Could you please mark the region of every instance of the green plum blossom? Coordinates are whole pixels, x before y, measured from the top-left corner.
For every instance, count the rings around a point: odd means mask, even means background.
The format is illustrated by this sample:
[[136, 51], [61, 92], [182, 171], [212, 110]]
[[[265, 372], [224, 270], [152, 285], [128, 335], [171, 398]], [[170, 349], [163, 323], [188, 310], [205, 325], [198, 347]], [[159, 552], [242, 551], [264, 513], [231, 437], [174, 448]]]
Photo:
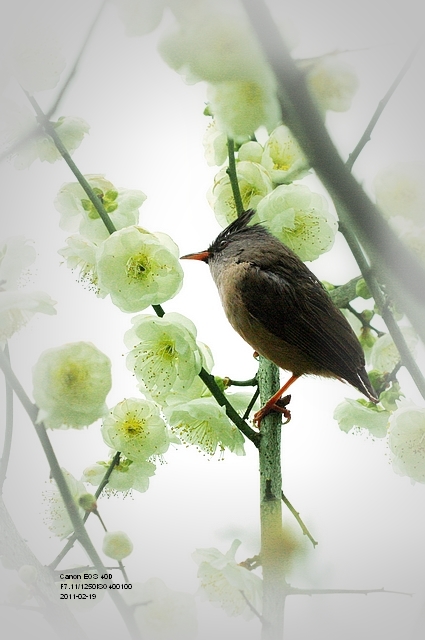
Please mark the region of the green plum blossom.
[[132, 319], [133, 327], [125, 335], [125, 344], [131, 350], [127, 357], [127, 366], [142, 384], [141, 389], [146, 388], [151, 396], [160, 403], [167, 399], [169, 392], [184, 393], [189, 389], [202, 366], [202, 356], [196, 341], [196, 327], [185, 317], [176, 313], [167, 313], [161, 318], [149, 315], [139, 315]]
[[298, 144], [288, 128], [283, 125], [279, 125], [270, 135], [264, 146], [261, 163], [268, 171], [273, 182], [279, 184], [292, 182], [295, 179], [299, 179], [306, 175], [307, 171], [307, 161]]
[[207, 163], [210, 166], [221, 166], [226, 160], [228, 155], [227, 140], [227, 136], [218, 129], [216, 121], [212, 119], [208, 126], [203, 139], [204, 152]]
[[[143, 460], [138, 462], [134, 462], [121, 456], [118, 465], [115, 465], [113, 470], [109, 477], [107, 486], [103, 490], [108, 494], [122, 493], [125, 495], [134, 490], [144, 493], [149, 487], [149, 478], [155, 474], [155, 464], [149, 461]], [[82, 481], [91, 484], [98, 487], [110, 465], [111, 461], [102, 461], [88, 467], [83, 471]]]
[[299, 184], [280, 185], [260, 201], [257, 208], [257, 216], [260, 221], [265, 223], [270, 231], [297, 254], [302, 261], [312, 261], [332, 248], [337, 230], [337, 221], [329, 211], [327, 201], [322, 195], [312, 192], [307, 186]]
[[[425, 263], [425, 224], [422, 226], [418, 226], [410, 220], [400, 216], [394, 216], [389, 219], [389, 223], [397, 235], [402, 241], [416, 256], [422, 263]], [[425, 208], [424, 210], [424, 224], [425, 222]]]
[[[49, 135], [41, 132], [36, 118], [27, 107], [21, 107], [16, 104], [3, 101], [0, 115], [1, 129], [0, 135], [6, 147], [13, 146], [17, 141], [31, 133], [34, 133], [25, 144], [13, 152], [15, 158], [14, 163], [15, 168], [20, 169], [28, 168], [36, 159], [53, 163], [62, 158], [60, 153]], [[54, 129], [69, 153], [72, 154], [79, 146], [90, 127], [81, 117], [60, 117], [57, 121], [52, 123]]]
[[263, 81], [266, 76], [270, 82], [271, 74], [260, 46], [246, 17], [236, 3], [220, 3], [222, 4], [202, 3], [192, 3], [190, 10], [179, 16], [180, 25], [164, 35], [159, 44], [159, 51], [167, 64], [180, 73], [191, 83], [202, 81], [215, 84], [230, 81]]
[[424, 180], [425, 164], [421, 162], [399, 162], [382, 169], [374, 179], [374, 187], [376, 202], [382, 213], [388, 218], [399, 216], [410, 220], [421, 227], [425, 224], [425, 187]]
[[248, 80], [228, 80], [208, 86], [207, 95], [213, 115], [217, 123], [218, 128], [228, 136], [237, 141], [244, 141], [250, 136], [261, 126], [265, 126], [269, 132], [276, 126], [281, 118], [280, 106], [276, 96], [275, 87], [272, 82], [263, 82]]
[[[109, 236], [109, 232], [86, 193], [79, 183], [67, 183], [62, 186], [54, 201], [55, 207], [61, 215], [60, 224], [61, 228], [68, 231], [78, 231], [86, 239], [98, 245]], [[102, 175], [90, 174], [84, 176], [102, 203], [116, 229], [121, 229], [138, 223], [139, 217], [139, 208], [147, 197], [142, 191], [125, 189], [116, 187]]]
[[302, 66], [305, 67], [307, 83], [311, 93], [320, 109], [324, 111], [329, 110], [337, 112], [343, 112], [349, 110], [353, 98], [359, 86], [359, 80], [353, 68], [349, 64], [334, 56], [327, 55], [310, 61], [306, 61]]
[[[396, 366], [400, 361], [400, 356], [396, 346], [390, 334], [384, 334], [376, 340], [372, 348], [370, 356], [372, 368], [384, 373], [391, 373]], [[404, 337], [411, 352], [414, 354], [418, 340], [417, 336], [413, 329], [409, 327], [402, 327], [401, 329]]]
[[333, 416], [338, 423], [341, 430], [347, 433], [356, 427], [366, 429], [375, 437], [380, 438], [384, 438], [387, 433], [387, 425], [391, 412], [382, 409], [362, 400], [353, 400], [347, 398], [335, 408]]
[[218, 405], [215, 399], [211, 397], [205, 397], [191, 400], [186, 403], [163, 409], [173, 432], [178, 436], [183, 443], [196, 446], [201, 451], [213, 456], [218, 448], [221, 453], [226, 448], [238, 455], [245, 455], [244, 448], [244, 437], [227, 416], [224, 408]]
[[67, 344], [44, 351], [33, 368], [33, 395], [39, 410], [37, 421], [44, 423], [47, 428], [81, 428], [89, 425], [104, 415], [107, 410], [105, 399], [111, 388], [111, 363], [108, 357], [96, 348], [93, 344], [86, 342], [76, 342]]
[[123, 598], [134, 613], [134, 618], [140, 631], [141, 637], [151, 640], [194, 640], [197, 636], [197, 617], [195, 599], [192, 595], [171, 590], [159, 578], [150, 578], [145, 584], [133, 583], [133, 588], [122, 593]]
[[[237, 163], [236, 167], [238, 182], [244, 209], [256, 208], [259, 202], [268, 194], [272, 191], [273, 187], [271, 179], [268, 173], [260, 164], [247, 161], [242, 161]], [[225, 167], [219, 171], [215, 177], [213, 186], [207, 195], [208, 201], [214, 212], [218, 223], [223, 227], [225, 227], [237, 218], [237, 213], [230, 180]]]
[[246, 620], [253, 617], [252, 606], [257, 612], [261, 612], [262, 602], [262, 580], [255, 574], [237, 563], [235, 559], [236, 552], [241, 543], [239, 540], [234, 540], [227, 554], [223, 554], [216, 548], [198, 549], [191, 555], [199, 567], [197, 576], [200, 580], [202, 591], [213, 605], [223, 608], [229, 616], [243, 616]]
[[264, 150], [262, 146], [259, 142], [255, 141], [248, 141], [241, 145], [238, 151], [238, 162], [245, 161], [253, 162], [261, 165], [261, 162]]
[[29, 292], [16, 290], [27, 269], [34, 261], [36, 256], [35, 249], [27, 244], [29, 242], [23, 237], [12, 237], [0, 245], [0, 346], [4, 347], [7, 340], [30, 320], [35, 313], [44, 313], [50, 315], [56, 314], [55, 303], [48, 295], [42, 292]]
[[174, 297], [181, 289], [183, 278], [183, 271], [178, 258], [178, 248], [166, 234], [154, 234], [136, 226], [131, 226], [115, 232], [102, 243], [97, 254], [97, 268], [98, 282], [100, 289], [109, 293], [114, 304], [125, 312], [132, 313], [140, 311], [153, 304], [160, 304]]
[[117, 404], [103, 420], [101, 431], [105, 443], [116, 451], [122, 452], [126, 457], [134, 462], [143, 462], [152, 456], [160, 455], [166, 452], [170, 442], [165, 423], [160, 415], [159, 408], [154, 402], [148, 400], [135, 398], [128, 398]]
[[106, 297], [107, 291], [101, 290], [98, 281], [96, 257], [98, 248], [96, 244], [86, 239], [80, 235], [76, 234], [67, 238], [66, 242], [67, 246], [59, 250], [58, 253], [65, 258], [67, 267], [73, 270], [78, 270], [79, 274], [79, 280], [90, 289], [91, 289], [100, 297]]
[[[50, 482], [52, 489], [43, 492], [43, 498], [48, 504], [47, 510], [45, 516], [45, 522], [52, 533], [61, 539], [65, 538], [72, 533], [74, 529], [63, 500], [56, 483], [53, 479]], [[75, 479], [67, 470], [62, 468], [62, 472], [71, 494], [73, 501], [78, 508], [81, 518], [84, 514], [83, 508], [78, 507], [78, 501], [80, 496], [87, 493], [86, 489], [83, 483]]]
[[108, 532], [105, 533], [102, 545], [102, 550], [105, 555], [118, 561], [122, 561], [126, 557], [130, 555], [133, 550], [133, 544], [128, 536], [125, 532], [120, 531]]
[[392, 456], [393, 469], [400, 475], [407, 476], [414, 481], [425, 483], [425, 409], [414, 405], [405, 401], [400, 403], [399, 407], [392, 415], [389, 422], [388, 441]]

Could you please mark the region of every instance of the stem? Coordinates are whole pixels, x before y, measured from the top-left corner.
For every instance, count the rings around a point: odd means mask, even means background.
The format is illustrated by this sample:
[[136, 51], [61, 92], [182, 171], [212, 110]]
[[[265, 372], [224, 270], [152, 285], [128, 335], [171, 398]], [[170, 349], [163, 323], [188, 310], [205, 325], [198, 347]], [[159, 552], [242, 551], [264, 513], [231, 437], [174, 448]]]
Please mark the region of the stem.
[[375, 301], [377, 307], [399, 352], [403, 366], [408, 370], [414, 382], [425, 401], [425, 379], [414, 357], [410, 351], [401, 330], [390, 309], [388, 302], [371, 270], [357, 239], [350, 229], [344, 225], [340, 225], [340, 230], [344, 237], [358, 265], [364, 279]]
[[290, 511], [294, 516], [301, 528], [304, 535], [306, 535], [310, 540], [313, 546], [316, 547], [318, 543], [312, 536], [302, 520], [299, 514], [292, 505], [286, 497], [282, 491], [281, 497], [284, 503]]
[[347, 161], [346, 162], [346, 167], [351, 171], [354, 164], [364, 147], [371, 138], [371, 134], [383, 111], [387, 105], [390, 99], [406, 74], [423, 42], [423, 35], [418, 41], [398, 74], [385, 95], [379, 103], [377, 108], [358, 143], [352, 153], [350, 153]]
[[111, 235], [116, 229], [98, 196], [94, 192], [90, 185], [86, 179], [75, 164], [66, 148], [62, 142], [55, 129], [36, 101], [33, 96], [25, 92], [26, 96], [33, 107], [39, 121], [44, 130], [52, 139], [61, 155], [71, 170], [86, 193], [109, 232]]
[[[2, 494], [3, 486], [6, 478], [11, 449], [13, 429], [13, 390], [7, 378], [5, 378], [6, 411], [5, 412], [5, 432], [2, 456], [0, 460], [0, 494]], [[4, 351], [5, 356], [10, 363], [10, 359], [8, 345], [6, 344]]]
[[252, 441], [258, 449], [260, 441], [260, 434], [253, 430], [239, 415], [218, 386], [213, 375], [208, 373], [203, 367], [198, 375], [211, 392], [214, 397], [220, 406], [224, 406], [228, 416], [232, 421], [248, 439]]
[[237, 176], [235, 156], [234, 142], [232, 138], [227, 138], [229, 164], [228, 168], [226, 172], [229, 177], [235, 203], [236, 210], [238, 218], [244, 211], [244, 207], [241, 195]]
[[[282, 531], [282, 514], [281, 439], [281, 415], [271, 411], [263, 420], [261, 424], [261, 436], [259, 452], [260, 480], [261, 555], [263, 577], [263, 606], [262, 613], [264, 621], [262, 628], [262, 640], [279, 640], [283, 634], [284, 609], [287, 586], [285, 579], [284, 547]], [[264, 404], [280, 387], [278, 367], [261, 356], [258, 375], [261, 403]]]
[[[98, 488], [95, 493], [96, 500], [100, 495], [107, 484], [110, 476], [115, 466], [119, 464], [120, 456], [120, 452], [117, 452], [111, 462]], [[54, 570], [69, 551], [73, 546], [77, 538], [75, 531], [68, 540], [66, 544], [62, 550], [54, 560], [50, 563], [49, 568]], [[84, 524], [86, 522], [91, 512], [87, 512], [84, 515], [83, 520]]]
[[[78, 510], [62, 472], [48, 436], [45, 427], [42, 423], [37, 423], [38, 408], [30, 400], [13, 371], [4, 353], [0, 349], [0, 366], [14, 391], [24, 407], [32, 422], [49, 464], [51, 472], [51, 476], [55, 481], [66, 508], [77, 537], [99, 574], [106, 573], [105, 568], [91, 540], [86, 531]], [[112, 588], [110, 595], [122, 617], [133, 640], [140, 640], [140, 635], [135, 620], [120, 594]]]
[[425, 328], [423, 320], [425, 270], [418, 261], [396, 236], [388, 224], [343, 163], [326, 129], [322, 118], [311, 96], [302, 73], [294, 63], [263, 0], [242, 0], [249, 19], [275, 75], [278, 87], [278, 95], [285, 121], [292, 131], [313, 168], [335, 202], [339, 204], [341, 219], [353, 228], [366, 251], [380, 280], [388, 289], [404, 310], [418, 334], [425, 340]]

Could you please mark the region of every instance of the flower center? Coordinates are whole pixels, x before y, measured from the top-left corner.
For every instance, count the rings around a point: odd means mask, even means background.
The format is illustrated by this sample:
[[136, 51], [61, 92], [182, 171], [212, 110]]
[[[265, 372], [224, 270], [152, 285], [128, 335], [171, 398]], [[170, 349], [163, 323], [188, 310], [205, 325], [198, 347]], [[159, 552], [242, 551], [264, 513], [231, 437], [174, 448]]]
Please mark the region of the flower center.
[[144, 254], [138, 254], [129, 258], [126, 264], [127, 273], [130, 279], [139, 280], [145, 279], [149, 272], [151, 267], [149, 257]]

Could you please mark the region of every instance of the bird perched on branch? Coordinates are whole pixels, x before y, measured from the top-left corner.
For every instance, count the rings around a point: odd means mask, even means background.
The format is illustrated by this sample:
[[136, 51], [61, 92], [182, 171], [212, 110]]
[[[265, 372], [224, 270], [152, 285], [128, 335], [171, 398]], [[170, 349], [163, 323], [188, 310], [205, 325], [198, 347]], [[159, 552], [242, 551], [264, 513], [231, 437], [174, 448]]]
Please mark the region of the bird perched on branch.
[[217, 287], [227, 317], [231, 325], [254, 350], [283, 369], [293, 373], [288, 382], [254, 415], [254, 422], [259, 426], [263, 417], [273, 410], [281, 412], [289, 419], [290, 414], [280, 399], [289, 386], [302, 375], [309, 374], [339, 379], [348, 382], [375, 404], [378, 400], [365, 369], [364, 352], [350, 325], [342, 313], [333, 303], [330, 297], [318, 279], [294, 253], [260, 224], [247, 226], [256, 212], [248, 210], [221, 232], [207, 250], [183, 256], [182, 259], [196, 259], [207, 263]]

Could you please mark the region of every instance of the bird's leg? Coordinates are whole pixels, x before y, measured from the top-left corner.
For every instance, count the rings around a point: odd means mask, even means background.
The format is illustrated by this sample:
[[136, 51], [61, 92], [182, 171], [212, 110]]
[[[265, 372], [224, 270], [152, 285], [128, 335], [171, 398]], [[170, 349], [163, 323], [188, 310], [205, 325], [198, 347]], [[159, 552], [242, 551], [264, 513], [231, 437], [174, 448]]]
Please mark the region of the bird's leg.
[[279, 401], [283, 394], [299, 377], [299, 376], [293, 374], [289, 379], [267, 402], [259, 411], [255, 413], [253, 420], [255, 425], [259, 428], [262, 420], [266, 415], [272, 411], [277, 411], [284, 414], [283, 415], [287, 418], [287, 422], [289, 422], [291, 415], [289, 410], [284, 406], [278, 404]]

